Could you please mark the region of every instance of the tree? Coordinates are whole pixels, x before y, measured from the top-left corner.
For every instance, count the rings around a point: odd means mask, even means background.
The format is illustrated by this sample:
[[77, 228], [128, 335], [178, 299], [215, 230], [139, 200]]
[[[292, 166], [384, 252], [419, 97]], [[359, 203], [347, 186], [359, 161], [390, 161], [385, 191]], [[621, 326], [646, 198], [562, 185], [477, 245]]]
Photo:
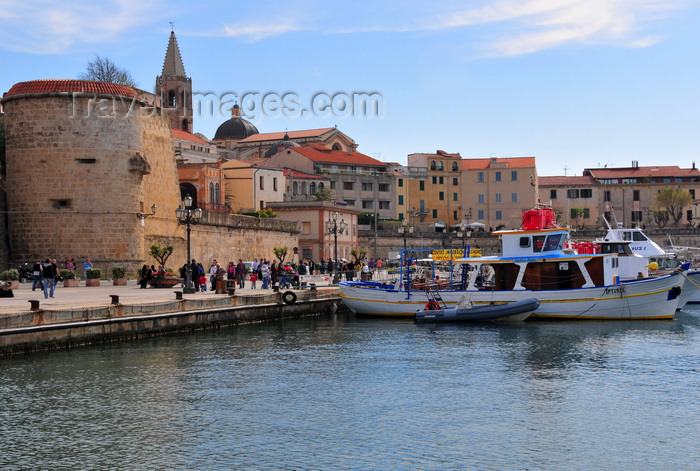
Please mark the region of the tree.
[[365, 259], [366, 255], [369, 253], [369, 249], [364, 247], [355, 247], [351, 249], [351, 254], [355, 259], [356, 262], [358, 262]]
[[97, 55], [94, 60], [88, 62], [86, 72], [79, 74], [78, 78], [82, 80], [93, 80], [119, 84], [131, 87], [135, 87], [136, 83], [130, 73], [126, 70], [118, 67], [108, 58]]
[[279, 265], [282, 266], [286, 257], [288, 253], [288, 248], [286, 247], [275, 247], [274, 249], [273, 247], [273, 252], [278, 259], [279, 261]]
[[669, 219], [669, 215], [668, 211], [664, 209], [659, 209], [661, 210], [653, 210], [653, 214], [654, 220], [658, 226], [660, 228], [664, 228], [667, 223], [668, 223]]
[[165, 268], [167, 260], [174, 250], [174, 246], [162, 246], [155, 244], [150, 246], [150, 254], [156, 261]]
[[570, 218], [576, 222], [576, 226], [580, 229], [582, 228], [581, 220], [582, 220], [584, 213], [584, 208], [578, 207], [572, 207], [570, 210]]
[[692, 195], [687, 190], [683, 190], [678, 187], [666, 187], [658, 191], [654, 201], [655, 210], [665, 210], [668, 212], [668, 216], [673, 219], [673, 225], [677, 227], [683, 216], [683, 209], [692, 203], [693, 199]]
[[326, 188], [319, 188], [314, 195], [315, 199], [318, 201], [331, 201], [333, 198], [333, 193], [330, 189]]

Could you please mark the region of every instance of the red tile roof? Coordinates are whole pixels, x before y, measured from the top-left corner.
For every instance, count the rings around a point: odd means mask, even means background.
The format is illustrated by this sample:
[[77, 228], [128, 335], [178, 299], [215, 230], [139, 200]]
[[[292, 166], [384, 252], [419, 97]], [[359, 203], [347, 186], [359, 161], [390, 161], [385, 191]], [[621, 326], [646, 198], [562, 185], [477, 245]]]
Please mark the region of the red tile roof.
[[290, 139], [298, 139], [319, 137], [328, 132], [337, 129], [335, 128], [323, 128], [321, 129], [317, 129], [296, 131], [265, 133], [255, 134], [239, 141], [239, 143], [249, 143], [263, 141], [278, 141], [283, 139], [286, 133]]
[[133, 97], [137, 95], [136, 91], [133, 88], [117, 84], [105, 82], [84, 80], [58, 79], [49, 79], [45, 80], [36, 80], [16, 83], [9, 91], [4, 94], [3, 98], [14, 95], [24, 94], [57, 93], [70, 93], [77, 92], [106, 94]]
[[197, 143], [203, 145], [211, 146], [212, 144], [187, 131], [182, 130], [174, 128], [172, 128], [172, 132], [173, 138], [186, 141]]
[[[514, 158], [497, 158], [495, 159], [497, 163], [506, 163], [508, 168], [524, 168], [535, 167], [535, 157], [516, 157]], [[465, 170], [488, 169], [492, 162], [493, 158], [464, 158], [461, 163], [462, 169]]]
[[380, 161], [358, 152], [349, 153], [344, 151], [338, 151], [325, 148], [321, 150], [316, 146], [313, 147], [306, 146], [294, 147], [287, 149], [300, 154], [315, 162], [321, 162], [342, 164], [386, 167], [386, 164]]
[[647, 177], [651, 178], [658, 177], [676, 177], [699, 176], [700, 172], [697, 168], [680, 168], [677, 166], [650, 166], [646, 167], [609, 168], [593, 168], [584, 170], [584, 175], [590, 175], [597, 179], [634, 178], [642, 178]]

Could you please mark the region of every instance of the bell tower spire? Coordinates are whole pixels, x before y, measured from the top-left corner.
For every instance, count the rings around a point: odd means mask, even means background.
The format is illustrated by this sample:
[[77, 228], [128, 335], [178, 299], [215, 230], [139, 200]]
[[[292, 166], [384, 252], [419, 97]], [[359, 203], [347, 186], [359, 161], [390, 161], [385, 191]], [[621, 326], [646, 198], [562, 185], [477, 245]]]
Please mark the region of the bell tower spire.
[[161, 75], [156, 78], [156, 91], [164, 111], [169, 117], [172, 128], [181, 129], [191, 133], [193, 128], [192, 84], [191, 78], [187, 77], [174, 31], [171, 31]]

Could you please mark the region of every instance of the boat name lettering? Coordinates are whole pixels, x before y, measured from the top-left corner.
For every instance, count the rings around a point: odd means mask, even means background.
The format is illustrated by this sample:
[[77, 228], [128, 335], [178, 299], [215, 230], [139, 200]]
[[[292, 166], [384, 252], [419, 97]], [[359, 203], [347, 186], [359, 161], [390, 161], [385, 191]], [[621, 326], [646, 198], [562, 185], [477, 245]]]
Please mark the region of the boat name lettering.
[[607, 287], [604, 291], [603, 295], [607, 294], [620, 293], [622, 292], [622, 287]]

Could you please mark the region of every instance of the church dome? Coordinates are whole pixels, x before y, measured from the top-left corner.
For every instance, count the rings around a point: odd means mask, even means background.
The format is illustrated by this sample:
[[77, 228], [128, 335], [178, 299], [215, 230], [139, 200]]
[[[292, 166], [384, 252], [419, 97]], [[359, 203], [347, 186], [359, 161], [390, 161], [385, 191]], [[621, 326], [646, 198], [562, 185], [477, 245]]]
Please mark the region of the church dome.
[[286, 132], [282, 140], [278, 141], [269, 148], [267, 150], [264, 155], [264, 157], [270, 157], [278, 152], [282, 148], [296, 147], [300, 147], [300, 145], [290, 139]]
[[236, 104], [232, 109], [232, 117], [220, 125], [217, 130], [213, 139], [214, 140], [223, 140], [227, 139], [236, 140], [240, 140], [255, 134], [258, 134], [258, 129], [250, 122], [240, 116], [240, 107]]

